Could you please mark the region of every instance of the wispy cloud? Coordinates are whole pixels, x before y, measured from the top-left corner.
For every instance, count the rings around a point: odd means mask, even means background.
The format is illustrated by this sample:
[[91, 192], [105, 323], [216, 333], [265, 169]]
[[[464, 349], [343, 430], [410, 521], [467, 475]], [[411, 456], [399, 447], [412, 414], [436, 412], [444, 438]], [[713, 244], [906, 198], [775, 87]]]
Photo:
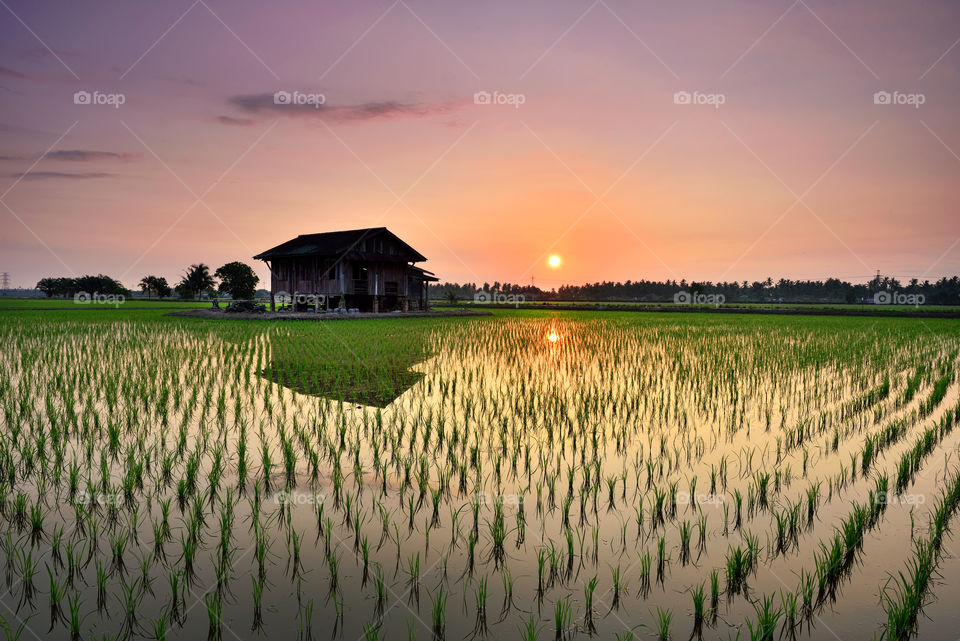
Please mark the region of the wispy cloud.
[[55, 160], [75, 162], [84, 162], [108, 160], [130, 161], [136, 158], [136, 154], [93, 150], [78, 150], [57, 150], [46, 154], [45, 158]]
[[11, 179], [12, 178], [30, 181], [49, 180], [65, 179], [70, 180], [82, 180], [106, 178], [113, 177], [115, 174], [100, 172], [86, 172], [80, 173], [58, 172], [31, 172], [25, 173], [10, 174]]
[[[72, 150], [60, 150], [52, 151], [44, 155], [43, 158], [57, 161], [76, 162], [119, 161], [128, 162], [137, 158], [137, 154], [94, 150], [84, 150], [74, 149]], [[5, 154], [0, 156], [0, 161], [32, 161], [36, 159], [36, 155], [24, 154], [17, 155]]]
[[233, 125], [240, 126], [247, 126], [252, 125], [255, 123], [252, 119], [230, 117], [232, 116], [221, 115], [216, 119], [223, 124]]
[[403, 118], [414, 118], [453, 113], [462, 108], [466, 104], [462, 101], [427, 103], [413, 103], [390, 100], [369, 102], [353, 105], [304, 104], [278, 103], [272, 93], [233, 96], [227, 100], [229, 104], [251, 114], [266, 113], [296, 117], [328, 119], [339, 122], [354, 122]]
[[20, 79], [27, 79], [28, 76], [22, 73], [0, 65], [0, 77]]

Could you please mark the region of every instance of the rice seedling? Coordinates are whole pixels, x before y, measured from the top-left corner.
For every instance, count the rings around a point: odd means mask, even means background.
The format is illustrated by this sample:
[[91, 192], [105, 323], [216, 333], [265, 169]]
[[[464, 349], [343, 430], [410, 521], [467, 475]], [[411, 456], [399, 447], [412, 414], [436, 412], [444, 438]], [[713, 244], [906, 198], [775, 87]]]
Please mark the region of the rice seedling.
[[71, 594], [68, 598], [69, 620], [68, 625], [71, 641], [78, 641], [81, 637], [81, 630], [83, 622], [83, 618], [80, 611], [82, 605], [79, 596], [75, 594]]
[[703, 582], [692, 589], [691, 594], [693, 602], [693, 636], [699, 637], [702, 633], [702, 629], [705, 618], [705, 588]]
[[521, 639], [524, 641], [537, 641], [538, 637], [539, 627], [537, 621], [534, 616], [531, 615], [520, 627]]
[[432, 631], [435, 640], [441, 640], [445, 638], [446, 626], [446, 605], [447, 597], [441, 585], [436, 596], [430, 595], [432, 607], [431, 617]]
[[657, 542], [657, 580], [662, 583], [664, 579], [664, 572], [667, 561], [666, 548], [666, 542], [664, 537], [660, 537]]
[[690, 555], [690, 547], [691, 525], [688, 521], [683, 521], [680, 525], [679, 533], [680, 535], [681, 549], [680, 556], [681, 562], [684, 566], [689, 561]]
[[710, 574], [710, 608], [715, 617], [718, 608], [720, 591], [719, 586], [719, 571], [714, 569]]
[[754, 604], [756, 616], [756, 625], [748, 619], [747, 624], [751, 641], [773, 641], [782, 613], [781, 609], [774, 608], [773, 597], [769, 596], [764, 596], [762, 600]]
[[474, 629], [474, 634], [486, 635], [487, 627], [487, 620], [486, 611], [488, 584], [487, 577], [485, 576], [480, 579], [474, 593], [474, 597], [476, 609]]
[[658, 607], [656, 611], [657, 621], [657, 635], [658, 641], [667, 641], [672, 638], [671, 628], [672, 614], [669, 609], [663, 609]]
[[220, 641], [222, 637], [223, 616], [222, 611], [223, 605], [219, 596], [215, 593], [208, 593], [204, 595], [204, 602], [208, 618], [208, 641]]
[[597, 577], [595, 576], [584, 586], [585, 602], [585, 612], [584, 625], [589, 633], [593, 633], [596, 629], [593, 616], [594, 595], [597, 585]]
[[[818, 608], [847, 590], [843, 583], [858, 572], [857, 560], [879, 554], [862, 535], [896, 536], [885, 521], [910, 522], [914, 516], [886, 504], [890, 490], [907, 491], [954, 441], [947, 439], [959, 415], [953, 399], [956, 339], [936, 324], [937, 342], [894, 319], [877, 327], [869, 342], [851, 340], [852, 319], [753, 318], [745, 328], [722, 317], [618, 318], [585, 312], [557, 318], [415, 319], [338, 325], [152, 322], [0, 321], [0, 335], [11, 350], [0, 356], [0, 515], [7, 526], [0, 534], [7, 587], [20, 590], [22, 615], [49, 608], [52, 636], [90, 636], [85, 615], [103, 636], [171, 636], [174, 627], [203, 625], [202, 609], [190, 609], [190, 591], [203, 584], [210, 638], [220, 638], [224, 622], [252, 604], [252, 630], [270, 635], [277, 620], [294, 621], [302, 638], [310, 636], [315, 612], [307, 594], [326, 592], [323, 615], [337, 635], [385, 639], [404, 625], [387, 601], [395, 584], [415, 603], [424, 586], [444, 624], [423, 626], [435, 635], [543, 636], [536, 606], [552, 601], [554, 636], [568, 639], [579, 631], [626, 639], [635, 635], [603, 612], [651, 610], [643, 624], [661, 636], [700, 635], [705, 624], [717, 622], [722, 587], [731, 599], [723, 618], [742, 620], [744, 633], [768, 639], [772, 623], [788, 635], [804, 621], [816, 629]], [[913, 616], [933, 587], [909, 566], [882, 591], [892, 639], [925, 624]], [[740, 599], [761, 562], [800, 576], [796, 589]], [[498, 620], [488, 615], [491, 571], [501, 573], [503, 599]], [[934, 508], [931, 529], [913, 528], [920, 542], [943, 536], [947, 518]], [[542, 352], [542, 332], [551, 327], [564, 334], [564, 350]], [[252, 596], [232, 596], [236, 575], [250, 572]], [[690, 616], [677, 617], [672, 597], [689, 589]], [[469, 604], [475, 616], [451, 616], [447, 604]], [[369, 598], [374, 620], [351, 615]], [[515, 583], [513, 577], [536, 557], [536, 570]], [[687, 586], [692, 562], [708, 575]], [[93, 345], [104, 346], [99, 360], [79, 357]], [[355, 403], [348, 392], [358, 386], [374, 390]], [[611, 570], [605, 587], [595, 575], [602, 563]], [[411, 370], [408, 354], [431, 353]], [[845, 518], [836, 517], [839, 501], [852, 505]], [[624, 580], [632, 571], [639, 576], [632, 592]], [[82, 597], [97, 607], [89, 615], [79, 604]], [[403, 381], [403, 394], [383, 397]], [[569, 595], [582, 583], [583, 602]], [[682, 569], [669, 567], [674, 548]]]
[[554, 628], [556, 641], [560, 641], [567, 638], [570, 634], [573, 623], [573, 611], [569, 597], [564, 597], [556, 602], [554, 609]]

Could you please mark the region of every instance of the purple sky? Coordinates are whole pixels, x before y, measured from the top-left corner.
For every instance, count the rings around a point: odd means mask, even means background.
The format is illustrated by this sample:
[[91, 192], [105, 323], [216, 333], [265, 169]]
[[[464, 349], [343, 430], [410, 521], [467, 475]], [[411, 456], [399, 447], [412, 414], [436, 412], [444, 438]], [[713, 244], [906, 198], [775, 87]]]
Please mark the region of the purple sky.
[[[877, 270], [904, 279], [960, 274], [960, 44], [960, 3], [944, 1], [571, 2], [250, 2], [240, 1], [100, 2], [1, 0], [0, 5], [0, 270], [12, 273], [14, 285], [31, 286], [42, 276], [107, 272], [132, 287], [147, 273], [176, 281], [188, 263], [242, 260], [300, 233], [385, 225], [431, 259], [426, 265], [444, 280], [530, 282], [545, 286], [598, 280], [816, 278], [834, 275], [863, 282]], [[324, 104], [274, 104], [278, 90], [304, 101]], [[486, 90], [507, 104], [475, 104], [475, 94]], [[74, 104], [76, 94], [116, 104]], [[551, 253], [563, 257], [559, 270], [545, 264]]]

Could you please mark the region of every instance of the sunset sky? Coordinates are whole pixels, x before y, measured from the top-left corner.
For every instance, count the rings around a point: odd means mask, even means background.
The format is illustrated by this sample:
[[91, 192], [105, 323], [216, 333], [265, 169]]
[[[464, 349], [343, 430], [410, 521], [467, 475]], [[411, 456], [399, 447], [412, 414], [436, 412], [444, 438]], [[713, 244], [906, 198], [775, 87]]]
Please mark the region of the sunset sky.
[[[11, 272], [14, 285], [31, 287], [43, 276], [107, 273], [133, 288], [145, 274], [163, 275], [173, 284], [189, 263], [243, 260], [268, 274], [251, 256], [298, 234], [385, 225], [430, 259], [425, 266], [445, 281], [567, 283], [633, 279], [739, 280], [840, 277], [865, 282], [876, 270], [904, 279], [960, 274], [960, 4], [952, 1], [857, 1], [798, 0], [627, 2], [618, 0], [449, 2], [410, 0], [312, 2], [215, 0], [139, 2], [1, 0], [0, 7], [0, 271]], [[275, 104], [277, 91], [307, 104]], [[481, 104], [487, 91], [505, 104]], [[551, 253], [563, 257], [558, 269], [547, 265]]]

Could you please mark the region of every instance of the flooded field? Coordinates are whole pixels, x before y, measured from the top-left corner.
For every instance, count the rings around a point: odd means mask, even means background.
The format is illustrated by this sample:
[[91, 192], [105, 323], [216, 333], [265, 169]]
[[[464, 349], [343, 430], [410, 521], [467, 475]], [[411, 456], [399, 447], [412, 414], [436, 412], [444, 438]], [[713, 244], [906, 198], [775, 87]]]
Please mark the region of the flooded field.
[[949, 528], [960, 502], [960, 397], [956, 380], [959, 335], [955, 321], [570, 312], [501, 312], [485, 318], [359, 320], [350, 322], [215, 322], [111, 311], [84, 313], [0, 311], [0, 485], [0, 624], [9, 639], [574, 639], [729, 639], [938, 638], [957, 627], [946, 597], [960, 586], [960, 567], [949, 549], [959, 544]]

